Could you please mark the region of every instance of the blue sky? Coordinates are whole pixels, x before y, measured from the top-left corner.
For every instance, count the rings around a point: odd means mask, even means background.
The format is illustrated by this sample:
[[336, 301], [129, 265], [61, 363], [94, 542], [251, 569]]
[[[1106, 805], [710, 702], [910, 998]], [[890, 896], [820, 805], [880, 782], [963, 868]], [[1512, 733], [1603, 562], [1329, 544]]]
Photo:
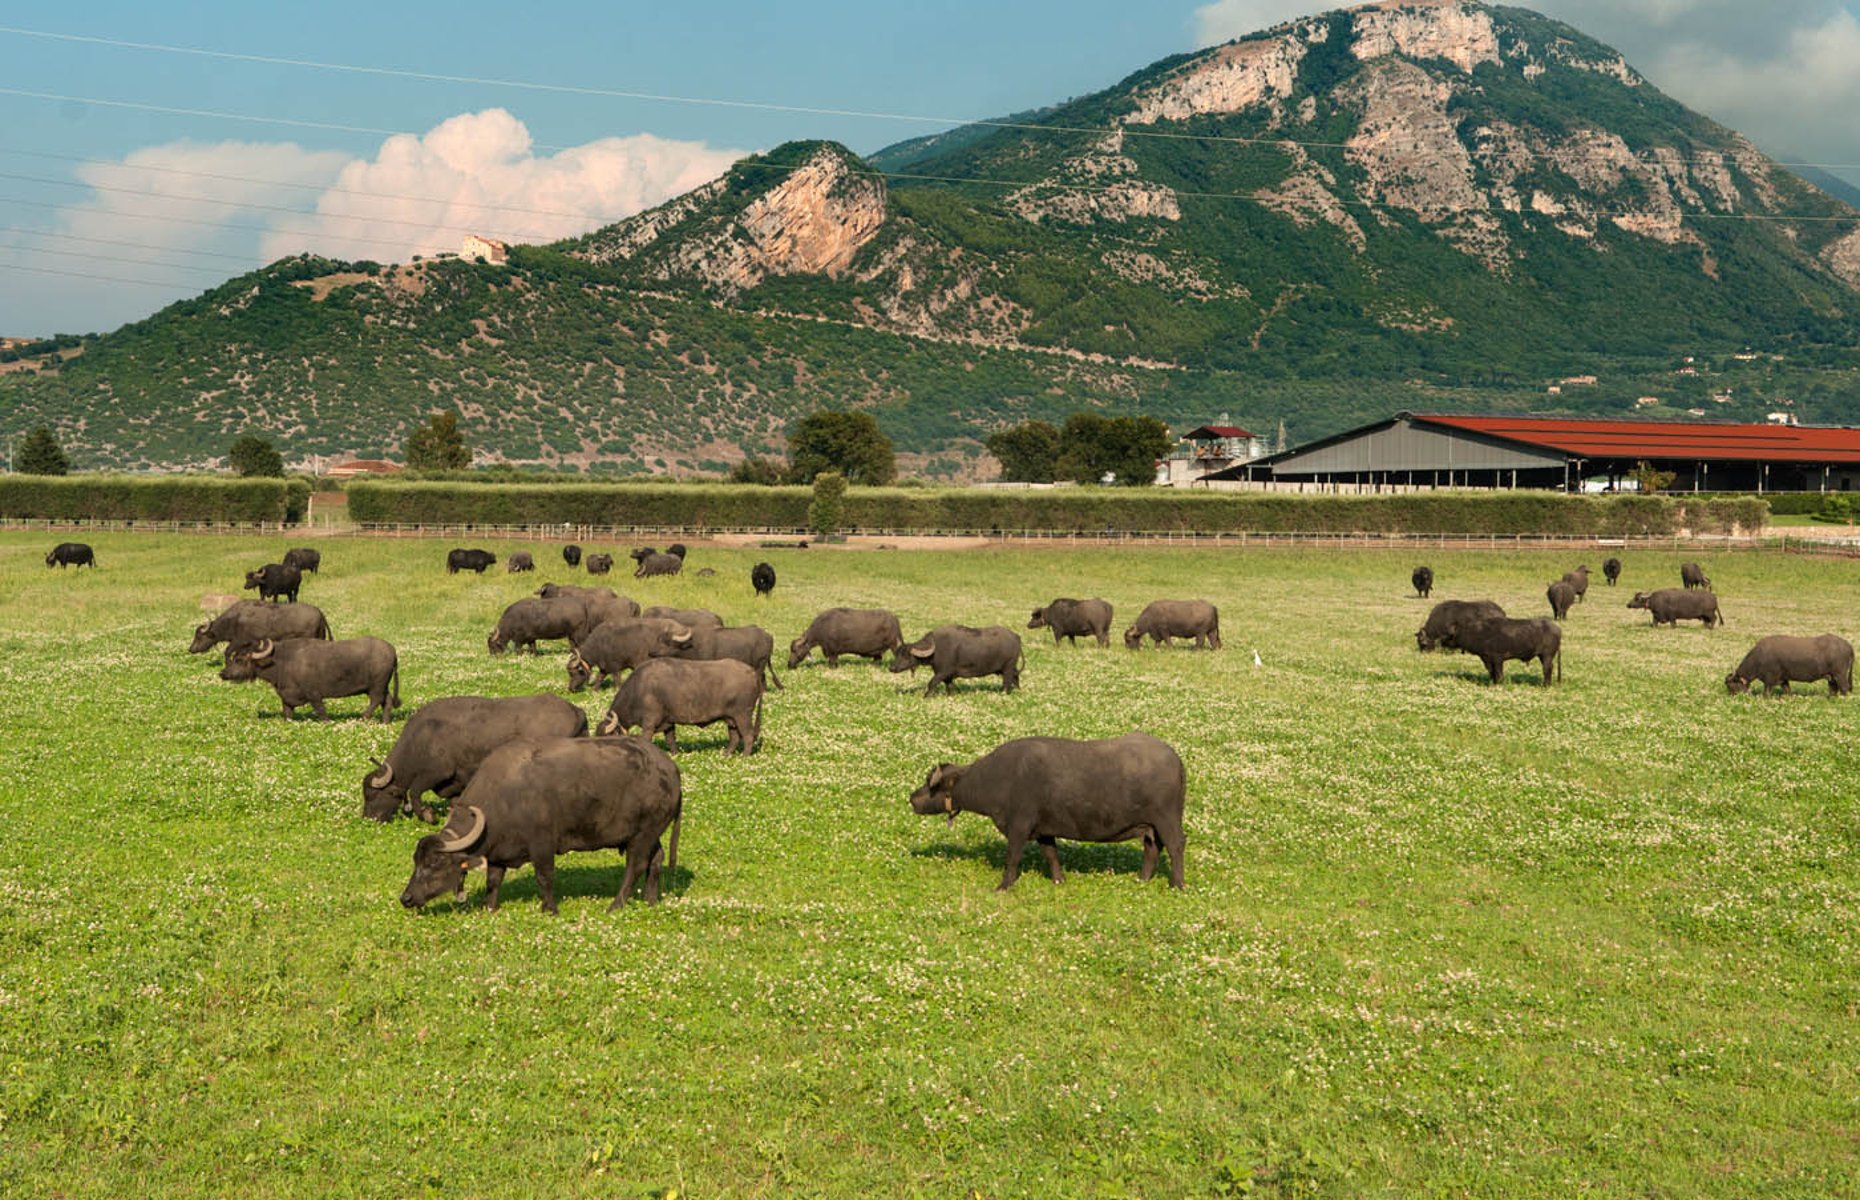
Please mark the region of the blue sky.
[[[536, 3], [520, 11], [485, 3], [260, 5], [212, 0], [177, 6], [94, 1], [70, 10], [47, 5], [0, 16], [0, 171], [0, 336], [109, 329], [281, 254], [307, 248], [344, 257], [403, 258], [416, 249], [452, 248], [463, 227], [530, 240], [576, 232], [631, 213], [714, 176], [734, 156], [798, 137], [833, 137], [863, 152], [964, 119], [995, 116], [1097, 90], [1155, 60], [1332, 5], [1284, 0], [1080, 0], [911, 6], [844, 2]], [[1613, 44], [1665, 91], [1754, 137], [1775, 155], [1828, 164], [1860, 180], [1860, 0], [1543, 0], [1535, 6]], [[467, 77], [481, 82], [419, 80], [131, 48], [71, 36]], [[767, 109], [497, 87], [493, 79], [777, 106]], [[784, 108], [923, 115], [926, 122], [780, 110]], [[208, 112], [304, 121], [304, 126], [222, 119]]]

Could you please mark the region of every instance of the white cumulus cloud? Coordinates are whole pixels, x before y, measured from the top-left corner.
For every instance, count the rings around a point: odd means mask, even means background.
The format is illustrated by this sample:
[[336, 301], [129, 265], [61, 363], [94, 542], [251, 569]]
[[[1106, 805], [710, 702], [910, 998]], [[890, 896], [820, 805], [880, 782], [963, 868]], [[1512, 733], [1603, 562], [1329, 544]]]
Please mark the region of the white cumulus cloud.
[[1193, 16], [1197, 46], [1210, 46], [1269, 28], [1300, 17], [1328, 10], [1340, 6], [1316, 0], [1216, 0], [1197, 9]]
[[457, 250], [466, 232], [510, 242], [541, 242], [582, 233], [633, 214], [718, 177], [743, 153], [644, 134], [603, 139], [548, 154], [537, 154], [527, 126], [502, 108], [455, 116], [421, 136], [401, 135], [388, 139], [372, 159], [348, 162], [316, 203], [314, 217], [279, 220], [262, 245], [267, 260], [304, 251], [345, 259], [402, 260], [414, 254]]

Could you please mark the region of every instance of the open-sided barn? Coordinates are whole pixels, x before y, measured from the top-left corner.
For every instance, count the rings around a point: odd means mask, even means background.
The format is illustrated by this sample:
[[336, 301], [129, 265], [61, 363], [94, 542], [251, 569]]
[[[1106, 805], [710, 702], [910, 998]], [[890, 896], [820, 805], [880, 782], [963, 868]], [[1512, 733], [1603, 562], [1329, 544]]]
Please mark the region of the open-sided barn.
[[1412, 487], [1580, 488], [1624, 484], [1642, 461], [1675, 475], [1671, 490], [1784, 492], [1851, 491], [1860, 479], [1860, 429], [1848, 427], [1575, 419], [1523, 416], [1420, 415], [1404, 412], [1384, 421], [1351, 430], [1207, 477], [1271, 482]]

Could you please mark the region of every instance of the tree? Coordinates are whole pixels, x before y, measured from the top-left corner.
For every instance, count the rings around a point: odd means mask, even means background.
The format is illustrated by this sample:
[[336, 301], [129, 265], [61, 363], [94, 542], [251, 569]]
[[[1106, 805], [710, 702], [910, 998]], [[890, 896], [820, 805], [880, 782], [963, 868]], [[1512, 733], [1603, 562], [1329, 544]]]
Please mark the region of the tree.
[[813, 495], [808, 514], [809, 528], [816, 534], [824, 537], [835, 533], [844, 519], [844, 504], [848, 481], [838, 472], [823, 472], [815, 477], [813, 484]]
[[244, 477], [284, 477], [284, 467], [281, 455], [269, 441], [252, 434], [244, 434], [231, 445], [228, 456], [230, 466], [237, 475]]
[[1047, 421], [1029, 420], [989, 435], [985, 441], [986, 448], [1002, 464], [1001, 479], [1011, 482], [1046, 483], [1055, 481], [1061, 441], [1061, 430]]
[[769, 486], [778, 485], [784, 481], [784, 466], [776, 459], [752, 456], [735, 465], [728, 475], [729, 482]]
[[871, 414], [862, 411], [840, 412], [819, 410], [801, 419], [788, 433], [790, 482], [809, 483], [822, 472], [838, 472], [851, 484], [873, 486], [891, 483], [897, 475], [892, 445]]
[[454, 411], [434, 412], [429, 421], [409, 435], [403, 447], [407, 468], [418, 470], [442, 470], [467, 468], [471, 461], [471, 451], [466, 447], [458, 422], [458, 414]]
[[70, 465], [69, 460], [49, 426], [40, 426], [27, 435], [15, 449], [12, 467], [15, 472], [23, 474], [64, 476], [69, 473]]
[[1155, 462], [1167, 454], [1171, 444], [1167, 425], [1153, 417], [1104, 417], [1091, 413], [1077, 413], [1069, 417], [1061, 433], [1061, 446], [1057, 474], [1080, 483], [1099, 483], [1108, 475], [1119, 486], [1145, 486], [1155, 483]]
[[1630, 477], [1637, 481], [1640, 494], [1649, 495], [1656, 493], [1671, 485], [1677, 476], [1674, 472], [1658, 470], [1648, 460], [1641, 460], [1636, 466]]

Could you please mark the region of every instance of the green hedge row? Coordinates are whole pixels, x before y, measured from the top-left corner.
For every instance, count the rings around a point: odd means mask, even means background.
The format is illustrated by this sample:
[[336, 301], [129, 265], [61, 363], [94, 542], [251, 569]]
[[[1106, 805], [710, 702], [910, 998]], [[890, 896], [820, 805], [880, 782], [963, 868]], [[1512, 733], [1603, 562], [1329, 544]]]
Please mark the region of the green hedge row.
[[[1338, 533], [1645, 535], [1760, 529], [1769, 510], [1762, 500], [1622, 496], [1580, 497], [1545, 492], [1417, 493], [1394, 495], [1304, 495], [1081, 488], [1056, 490], [855, 488], [846, 497], [845, 520], [848, 531], [888, 529], [1081, 532], [1293, 532]], [[679, 528], [805, 527], [811, 494], [808, 488], [716, 485], [489, 485], [355, 481], [348, 488], [349, 515], [363, 525], [633, 526]]]
[[302, 480], [189, 476], [157, 477], [92, 475], [54, 476], [0, 475], [0, 518], [19, 519], [205, 522], [234, 524], [293, 523], [302, 519], [310, 494], [310, 485]]

